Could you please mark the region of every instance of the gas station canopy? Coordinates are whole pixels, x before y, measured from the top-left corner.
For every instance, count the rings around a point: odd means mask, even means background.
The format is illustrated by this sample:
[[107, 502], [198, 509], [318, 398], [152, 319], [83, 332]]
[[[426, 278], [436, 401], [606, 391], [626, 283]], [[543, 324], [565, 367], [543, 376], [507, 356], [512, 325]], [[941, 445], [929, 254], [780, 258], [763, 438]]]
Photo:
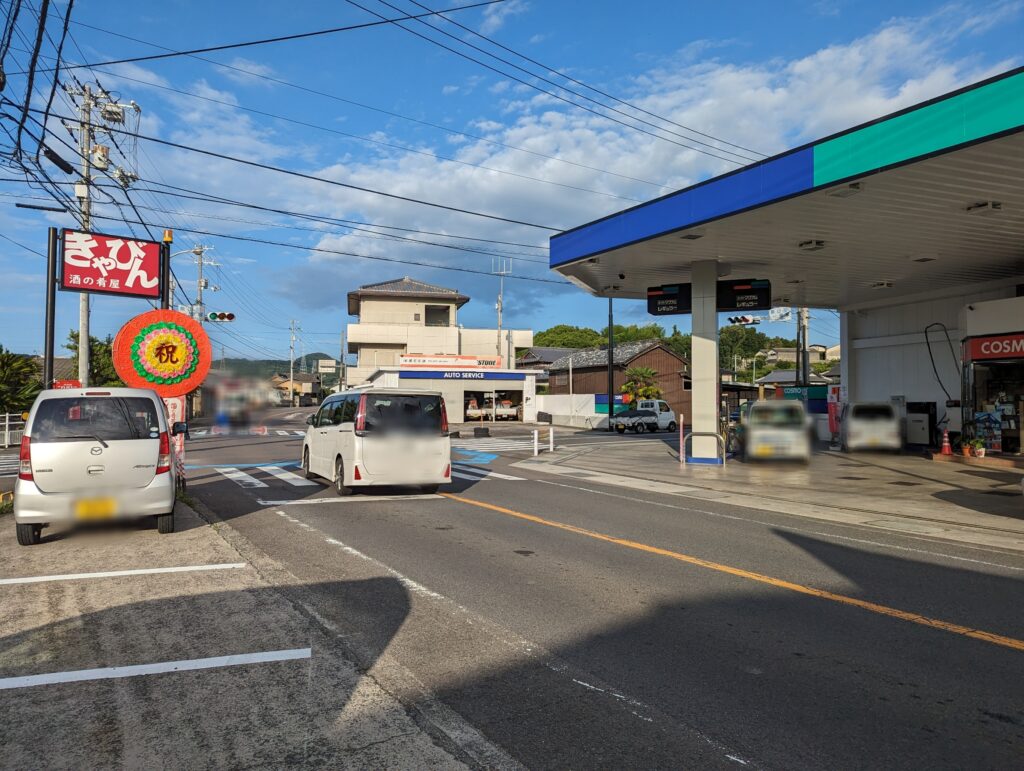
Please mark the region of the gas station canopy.
[[550, 266], [581, 287], [600, 296], [644, 299], [649, 287], [690, 281], [693, 262], [719, 261], [724, 275], [771, 280], [773, 305], [846, 308], [878, 302], [888, 304], [910, 295], [991, 281], [1017, 279], [1024, 274], [1024, 67], [556, 235], [550, 241]]

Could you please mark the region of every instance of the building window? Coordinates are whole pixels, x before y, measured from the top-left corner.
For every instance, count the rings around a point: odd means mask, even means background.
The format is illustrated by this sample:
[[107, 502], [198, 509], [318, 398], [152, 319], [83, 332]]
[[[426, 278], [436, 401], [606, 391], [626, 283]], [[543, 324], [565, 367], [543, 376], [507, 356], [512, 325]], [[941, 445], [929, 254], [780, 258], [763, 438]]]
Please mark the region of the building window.
[[567, 374], [563, 373], [551, 374], [551, 381], [552, 385], [557, 386], [563, 386], [568, 384], [568, 378]]
[[425, 308], [427, 326], [441, 326], [446, 327], [450, 325], [450, 315], [449, 306], [441, 305], [443, 306], [427, 305]]
[[414, 313], [414, 321], [420, 321], [421, 319], [421, 314], [419, 313]]

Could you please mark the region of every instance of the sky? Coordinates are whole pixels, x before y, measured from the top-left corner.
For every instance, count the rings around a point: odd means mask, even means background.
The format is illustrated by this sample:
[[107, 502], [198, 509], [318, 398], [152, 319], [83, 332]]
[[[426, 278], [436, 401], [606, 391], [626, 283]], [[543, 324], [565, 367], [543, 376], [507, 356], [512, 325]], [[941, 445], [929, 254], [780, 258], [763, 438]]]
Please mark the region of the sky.
[[[175, 252], [210, 244], [208, 278], [222, 290], [205, 296], [207, 309], [236, 312], [236, 322], [209, 326], [218, 355], [287, 358], [290, 319], [302, 326], [296, 350], [337, 352], [347, 316], [346, 293], [364, 284], [407, 276], [458, 290], [472, 298], [458, 317], [466, 327], [494, 327], [498, 269], [506, 267], [504, 324], [537, 331], [560, 323], [604, 327], [608, 305], [567, 283], [546, 267], [548, 236], [740, 166], [1020, 65], [1024, 2], [942, 3], [831, 0], [731, 4], [557, 0], [507, 0], [486, 7], [453, 12], [448, 17], [510, 48], [512, 53], [445, 21], [429, 20], [452, 38], [417, 21], [206, 54], [74, 70], [77, 77], [141, 105], [140, 134], [320, 178], [388, 193], [388, 197], [140, 140], [134, 153], [124, 138], [112, 158], [141, 177], [128, 192], [157, 237], [166, 226], [175, 229]], [[93, 63], [161, 53], [154, 45], [181, 50], [319, 30], [423, 12], [413, 1], [369, 0], [267, 4], [181, 0], [143, 4], [94, 0], [75, 4], [64, 61]], [[18, 210], [14, 203], [46, 204], [45, 193], [21, 181], [0, 184], [0, 345], [19, 352], [42, 351], [44, 258], [24, 248], [45, 252], [47, 226], [73, 227], [71, 215]], [[569, 103], [580, 100], [536, 76], [583, 93], [562, 74], [699, 132], [654, 130], [586, 101], [592, 112]], [[144, 301], [102, 297], [94, 299], [92, 334], [113, 334], [130, 317], [149, 308]], [[145, 236], [142, 226], [116, 221], [137, 216], [115, 190], [120, 206], [98, 202], [95, 230]], [[616, 322], [689, 327], [689, 316], [651, 318], [641, 301], [616, 301]], [[10, 73], [24, 66], [36, 20], [23, 14], [6, 66]], [[837, 342], [839, 318], [827, 309], [812, 312], [810, 342]], [[77, 324], [77, 295], [58, 293], [57, 341]], [[189, 253], [172, 261], [184, 295], [194, 300], [197, 270]], [[212, 196], [305, 215], [301, 218], [207, 200]], [[58, 120], [72, 108], [60, 97], [49, 129], [73, 142]], [[26, 79], [10, 74], [5, 97], [22, 100]], [[762, 325], [768, 334], [795, 337], [793, 323]], [[480, 61], [470, 61], [407, 31], [433, 38]], [[588, 90], [584, 92], [627, 113], [630, 109]], [[495, 54], [528, 72], [469, 48], [468, 43]], [[186, 189], [205, 201], [167, 195]], [[52, 18], [47, 30], [59, 38], [60, 20]], [[46, 44], [42, 64], [52, 65], [53, 48]], [[74, 181], [54, 167], [47, 167], [56, 180]], [[6, 16], [12, 0], [0, 0], [0, 14]], [[432, 10], [469, 4], [455, 0]]]

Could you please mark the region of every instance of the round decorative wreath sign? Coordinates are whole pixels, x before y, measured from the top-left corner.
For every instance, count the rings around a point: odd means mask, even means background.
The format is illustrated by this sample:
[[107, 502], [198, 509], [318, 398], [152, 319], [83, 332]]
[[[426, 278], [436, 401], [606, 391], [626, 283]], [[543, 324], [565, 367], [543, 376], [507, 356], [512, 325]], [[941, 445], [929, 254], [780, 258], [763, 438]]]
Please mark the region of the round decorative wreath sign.
[[201, 325], [187, 315], [171, 310], [154, 310], [136, 316], [123, 326], [115, 338], [113, 346], [113, 363], [119, 377], [130, 387], [154, 389], [161, 397], [183, 396], [200, 386], [209, 371], [212, 355], [209, 339]]

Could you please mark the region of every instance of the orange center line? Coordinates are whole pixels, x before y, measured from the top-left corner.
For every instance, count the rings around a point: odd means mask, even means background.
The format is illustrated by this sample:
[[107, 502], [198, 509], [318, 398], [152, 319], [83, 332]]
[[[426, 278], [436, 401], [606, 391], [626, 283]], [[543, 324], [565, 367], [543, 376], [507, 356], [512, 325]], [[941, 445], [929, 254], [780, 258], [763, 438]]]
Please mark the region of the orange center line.
[[475, 506], [530, 522], [648, 553], [669, 558], [692, 565], [775, 587], [862, 609], [867, 611], [1024, 652], [1024, 640], [1001, 635], [969, 627], [841, 594], [808, 586], [638, 542], [616, 537], [568, 524], [517, 511], [496, 505], [450, 493], [441, 493], [444, 497], [469, 505]]

